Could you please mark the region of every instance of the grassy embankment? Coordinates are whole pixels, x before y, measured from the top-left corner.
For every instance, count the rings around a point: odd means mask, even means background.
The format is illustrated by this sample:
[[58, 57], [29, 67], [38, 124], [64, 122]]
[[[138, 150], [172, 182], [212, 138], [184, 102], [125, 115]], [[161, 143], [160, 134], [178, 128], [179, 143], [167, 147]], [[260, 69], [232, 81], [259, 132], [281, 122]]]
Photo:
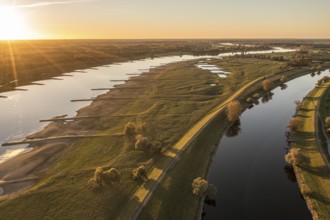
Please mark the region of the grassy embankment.
[[[191, 184], [193, 179], [199, 176], [206, 178], [214, 153], [215, 153], [220, 139], [224, 134], [226, 130], [231, 124], [227, 121], [224, 113], [222, 111], [188, 147], [180, 159], [180, 161], [174, 168], [169, 171], [153, 194], [150, 200], [142, 211], [138, 219], [195, 219], [199, 209], [202, 201], [191, 193]], [[253, 62], [249, 59], [234, 61], [230, 62], [214, 60], [212, 62], [231, 71], [236, 72], [239, 70], [244, 69], [248, 76], [252, 73], [259, 72], [258, 67], [259, 60]], [[257, 83], [237, 98], [241, 103], [245, 103], [246, 99], [256, 92], [263, 94], [261, 83]], [[287, 75], [289, 80], [305, 74], [310, 71], [306, 68], [299, 68], [284, 72], [283, 74]], [[275, 85], [280, 85], [279, 79], [282, 74], [277, 74], [268, 78], [274, 81]], [[232, 79], [231, 86], [237, 82], [235, 75]], [[246, 104], [243, 106], [246, 108], [250, 105]], [[273, 73], [278, 72], [274, 69]], [[268, 67], [268, 73], [271, 71]]]
[[306, 200], [307, 204], [313, 215], [314, 219], [330, 219], [330, 175], [328, 166], [325, 161], [328, 157], [326, 142], [324, 142], [324, 137], [321, 129], [323, 129], [318, 121], [317, 111], [319, 110], [322, 119], [329, 114], [329, 102], [328, 102], [330, 91], [330, 83], [325, 83], [321, 86], [316, 86], [303, 100], [301, 109], [296, 112], [296, 117], [300, 119], [302, 123], [296, 132], [293, 133], [293, 138], [294, 142], [293, 147], [299, 148], [301, 153], [304, 157], [303, 161], [297, 165], [293, 166], [295, 171], [301, 191]]
[[[131, 194], [142, 183], [131, 180], [131, 171], [142, 163], [149, 161], [148, 168], [158, 165], [169, 158], [164, 155], [154, 155], [134, 150], [134, 143], [123, 135], [115, 137], [88, 138], [73, 142], [69, 142], [67, 149], [50, 159], [54, 165], [44, 172], [44, 178], [30, 190], [18, 196], [6, 199], [0, 203], [1, 214], [0, 218], [10, 219], [31, 218], [35, 219], [50, 218], [61, 218], [104, 219], [113, 218], [128, 200]], [[227, 79], [222, 79], [211, 73], [198, 69], [193, 65], [198, 61], [191, 61], [182, 63], [170, 65], [151, 74], [146, 74], [107, 94], [99, 97], [99, 101], [95, 101], [92, 105], [81, 110], [78, 115], [131, 115], [126, 117], [111, 117], [94, 120], [79, 120], [65, 124], [57, 123], [50, 125], [48, 130], [40, 132], [32, 137], [47, 137], [81, 133], [88, 134], [117, 134], [122, 132], [125, 124], [130, 121], [137, 123], [139, 132], [151, 139], [159, 141], [165, 149], [171, 149], [184, 133], [209, 111], [230, 96], [231, 92], [229, 86], [231, 78], [238, 77], [234, 74]], [[104, 186], [96, 192], [90, 189], [88, 182], [93, 175], [94, 169], [99, 166], [116, 167], [122, 174], [120, 185]], [[276, 72], [284, 66], [283, 62], [244, 60], [241, 65], [243, 69], [247, 66], [254, 65], [244, 78], [238, 79], [241, 83], [236, 84], [238, 88], [250, 81], [269, 72], [270, 66]], [[196, 155], [192, 154], [197, 173], [206, 166], [196, 167]], [[189, 184], [181, 185], [184, 190], [190, 190], [190, 179], [188, 179]], [[237, 66], [241, 62], [236, 60], [233, 64], [227, 64], [229, 70], [230, 65]], [[210, 157], [202, 158], [208, 165]], [[227, 61], [220, 61], [219, 65], [225, 64]], [[43, 144], [41, 143], [35, 147], [42, 148]], [[123, 89], [127, 87], [135, 87], [135, 89]], [[128, 99], [120, 99], [120, 97], [132, 97]], [[186, 174], [196, 176], [194, 172]], [[195, 197], [192, 202], [198, 202]], [[213, 83], [218, 85], [211, 88]]]

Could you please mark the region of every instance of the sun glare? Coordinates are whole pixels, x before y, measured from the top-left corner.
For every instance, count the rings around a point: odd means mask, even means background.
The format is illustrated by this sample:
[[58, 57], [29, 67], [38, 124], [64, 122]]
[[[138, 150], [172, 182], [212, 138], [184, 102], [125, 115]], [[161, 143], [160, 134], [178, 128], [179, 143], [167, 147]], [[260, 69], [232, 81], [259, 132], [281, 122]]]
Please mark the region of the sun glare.
[[0, 7], [0, 40], [11, 40], [28, 39], [35, 38], [34, 34], [29, 30], [28, 26], [25, 21], [23, 15], [13, 8], [7, 7]]

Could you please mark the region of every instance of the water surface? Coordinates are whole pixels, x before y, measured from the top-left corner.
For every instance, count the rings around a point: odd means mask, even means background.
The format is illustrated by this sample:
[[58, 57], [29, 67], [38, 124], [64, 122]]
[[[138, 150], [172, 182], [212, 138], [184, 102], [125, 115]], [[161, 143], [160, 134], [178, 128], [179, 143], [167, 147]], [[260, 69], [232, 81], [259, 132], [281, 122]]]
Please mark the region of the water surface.
[[245, 111], [241, 116], [240, 125], [228, 132], [232, 137], [223, 137], [220, 143], [212, 165], [209, 177], [209, 182], [215, 185], [219, 189], [215, 199], [216, 206], [208, 205], [204, 205], [204, 210], [206, 214], [204, 219], [214, 219], [237, 220], [247, 219], [256, 220], [275, 220], [312, 219], [311, 215], [304, 201], [301, 196], [291, 168], [284, 160], [284, 155], [287, 153], [285, 132], [289, 120], [295, 113], [295, 109], [294, 100], [301, 100], [308, 92], [314, 88], [316, 81], [325, 75], [329, 75], [328, 71], [324, 71], [320, 76], [311, 77], [311, 75], [300, 77], [287, 83], [287, 88], [277, 88], [272, 91], [273, 95], [269, 101], [263, 104], [260, 98], [260, 104], [256, 105], [252, 108]]

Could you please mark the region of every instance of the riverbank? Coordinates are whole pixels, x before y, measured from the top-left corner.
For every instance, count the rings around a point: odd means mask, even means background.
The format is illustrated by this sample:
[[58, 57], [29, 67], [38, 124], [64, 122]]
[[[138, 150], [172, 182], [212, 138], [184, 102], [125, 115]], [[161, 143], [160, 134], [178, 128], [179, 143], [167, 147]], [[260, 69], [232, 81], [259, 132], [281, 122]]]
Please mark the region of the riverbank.
[[324, 93], [329, 89], [330, 83], [328, 82], [314, 88], [304, 99], [302, 103], [302, 107], [297, 111], [296, 116], [301, 122], [301, 125], [296, 132], [292, 133], [292, 141], [294, 141], [292, 147], [300, 149], [300, 152], [304, 159], [293, 166], [302, 193], [313, 216], [313, 219], [325, 220], [330, 218], [330, 191], [329, 168], [329, 158], [327, 144], [321, 137], [323, 136], [322, 128], [320, 125], [318, 113], [322, 109], [319, 109]]
[[[131, 171], [142, 163], [152, 160], [154, 162], [167, 159], [165, 155], [152, 155], [134, 150], [134, 145], [123, 135], [115, 137], [109, 135], [122, 133], [125, 124], [130, 121], [135, 122], [138, 126], [138, 130], [152, 141], [156, 140], [162, 143], [163, 150], [168, 149], [176, 143], [182, 135], [204, 115], [228, 97], [231, 93], [225, 79], [221, 79], [215, 74], [199, 69], [194, 65], [199, 61], [194, 60], [170, 65], [153, 70], [151, 74], [144, 74], [131, 80], [113, 91], [100, 96], [89, 106], [79, 111], [77, 116], [105, 115], [103, 116], [119, 115], [123, 117], [105, 117], [96, 119], [80, 120], [65, 123], [61, 122], [52, 123], [44, 130], [28, 138], [35, 138], [71, 135], [87, 135], [96, 134], [106, 136], [95, 138], [86, 138], [70, 142], [66, 140], [64, 150], [43, 165], [55, 164], [46, 171], [40, 171], [44, 177], [30, 190], [16, 197], [4, 200], [0, 205], [2, 212], [10, 218], [25, 217], [24, 207], [34, 207], [30, 217], [37, 217], [46, 213], [50, 216], [69, 216], [73, 217], [84, 216], [113, 217], [127, 201], [130, 194], [141, 184], [132, 180], [130, 175]], [[122, 174], [121, 187], [116, 189], [109, 187], [104, 188], [101, 195], [90, 190], [87, 186], [94, 170], [97, 166], [111, 166], [117, 168]], [[273, 69], [278, 69], [284, 65], [280, 62], [260, 61], [257, 69], [265, 69], [271, 62]], [[256, 76], [264, 75], [262, 71], [250, 72]], [[81, 210], [79, 214], [70, 211], [75, 208]], [[44, 148], [44, 142], [34, 146]], [[70, 206], [62, 207], [69, 202]], [[50, 208], [49, 201], [53, 201]], [[89, 201], [87, 208], [85, 201]], [[243, 85], [247, 80], [242, 80]], [[60, 143], [54, 143], [56, 147]], [[23, 208], [17, 209], [18, 206]]]
[[[154, 193], [139, 217], [139, 219], [180, 219], [184, 218], [188, 219], [192, 219], [201, 217], [201, 212], [197, 212], [202, 208], [204, 202], [203, 199], [199, 199], [191, 193], [191, 184], [193, 179], [200, 176], [206, 179], [215, 153], [216, 153], [219, 140], [225, 133], [230, 124], [226, 120], [225, 112], [222, 112], [205, 129], [186, 149], [176, 166], [168, 172]], [[280, 85], [279, 79], [283, 74], [287, 75], [289, 80], [293, 79], [302, 75], [309, 73], [309, 69], [298, 69], [280, 73], [268, 78], [274, 81], [276, 86]], [[246, 104], [246, 99], [257, 92], [263, 94], [261, 83], [259, 83], [250, 87], [248, 91], [237, 97], [240, 102], [244, 104], [244, 108], [250, 107], [250, 104]], [[218, 190], [221, 194], [221, 189]]]

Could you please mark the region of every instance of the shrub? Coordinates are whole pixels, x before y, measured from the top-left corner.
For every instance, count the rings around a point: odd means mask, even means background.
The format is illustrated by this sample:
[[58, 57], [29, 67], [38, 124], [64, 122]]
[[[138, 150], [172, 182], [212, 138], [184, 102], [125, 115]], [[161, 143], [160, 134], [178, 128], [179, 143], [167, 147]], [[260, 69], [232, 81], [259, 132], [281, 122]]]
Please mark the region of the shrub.
[[125, 135], [130, 136], [134, 136], [136, 132], [136, 124], [131, 122], [128, 122], [125, 126], [124, 131]]
[[146, 169], [144, 165], [142, 165], [137, 168], [133, 170], [132, 171], [132, 176], [133, 180], [143, 179], [141, 180], [146, 181], [147, 181], [147, 174]]
[[282, 84], [288, 81], [288, 79], [286, 75], [282, 75], [282, 78], [281, 76], [280, 81]]
[[291, 118], [289, 123], [288, 128], [293, 132], [297, 130], [300, 126], [301, 124], [301, 120], [297, 118]]
[[266, 79], [262, 81], [262, 86], [265, 91], [267, 91], [271, 90], [273, 85], [272, 81], [271, 81], [267, 79]]
[[245, 76], [245, 72], [242, 70], [240, 70], [239, 73], [241, 77], [244, 77]]
[[141, 135], [137, 135], [135, 139], [136, 139], [135, 148], [136, 150], [147, 151], [149, 150], [150, 146], [150, 144], [148, 138]]
[[226, 112], [227, 117], [228, 121], [233, 122], [239, 119], [240, 115], [242, 111], [242, 107], [240, 103], [237, 101], [233, 101], [231, 102], [227, 105]]

